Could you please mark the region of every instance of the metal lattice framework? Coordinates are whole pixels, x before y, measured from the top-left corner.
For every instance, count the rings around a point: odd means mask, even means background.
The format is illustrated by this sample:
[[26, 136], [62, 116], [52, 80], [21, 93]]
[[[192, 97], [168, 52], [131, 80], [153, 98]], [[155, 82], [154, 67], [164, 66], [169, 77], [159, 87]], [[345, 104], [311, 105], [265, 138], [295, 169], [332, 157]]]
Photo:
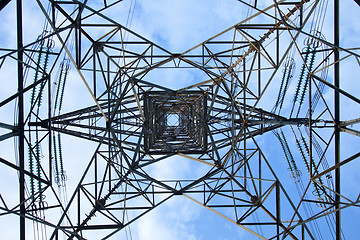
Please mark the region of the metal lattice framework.
[[[267, 7], [257, 1], [234, 1], [234, 3], [252, 10], [252, 14], [228, 29], [182, 53], [173, 53], [127, 28], [113, 17], [111, 10], [122, 5], [122, 1], [50, 1], [33, 1], [44, 17], [46, 28], [33, 42], [23, 43], [21, 1], [17, 1], [18, 43], [16, 50], [2, 48], [0, 52], [0, 74], [10, 70], [9, 64], [19, 66], [11, 77], [19, 79], [17, 89], [8, 96], [2, 96], [0, 107], [4, 111], [14, 111], [16, 121], [2, 117], [0, 142], [5, 146], [15, 138], [14, 155], [1, 156], [1, 168], [18, 173], [19, 188], [16, 192], [21, 202], [14, 203], [6, 191], [0, 192], [0, 215], [3, 219], [16, 214], [20, 219], [20, 239], [29, 238], [25, 225], [34, 221], [47, 231], [47, 239], [94, 239], [93, 232], [100, 232], [103, 239], [112, 238], [134, 222], [169, 199], [184, 197], [214, 212], [261, 239], [319, 239], [329, 236], [338, 239], [348, 236], [340, 223], [341, 209], [360, 205], [359, 189], [354, 189], [349, 193], [340, 191], [340, 168], [353, 164], [360, 154], [356, 145], [350, 150], [340, 145], [340, 136], [354, 136], [353, 143], [359, 142], [358, 119], [360, 100], [349, 91], [341, 90], [340, 81], [348, 81], [339, 70], [342, 65], [350, 64], [354, 71], [359, 71], [359, 56], [357, 46], [348, 47], [339, 45], [339, 1], [288, 0], [274, 1]], [[84, 143], [82, 151], [92, 152], [91, 159], [81, 159], [84, 171], [76, 177], [80, 181], [70, 188], [72, 193], [65, 202], [56, 187], [62, 190], [67, 182], [75, 180], [64, 170], [71, 167], [62, 151], [62, 140], [64, 136]], [[194, 170], [182, 179], [159, 179], [150, 168], [155, 165], [173, 158], [180, 164], [186, 160], [192, 161]], [[157, 78], [164, 71], [191, 71], [197, 80], [180, 89], [163, 86]], [[91, 95], [91, 99], [83, 104], [71, 103], [63, 110], [66, 97], [65, 83], [81, 80], [86, 91], [73, 90], [73, 94]], [[319, 27], [327, 16], [322, 10], [335, 8], [331, 36], [325, 36]], [[265, 153], [269, 148], [269, 142], [277, 149], [282, 149], [285, 154], [267, 157]], [[290, 171], [292, 186], [298, 186], [299, 195], [285, 182], [291, 179], [279, 171], [286, 168]], [[340, 114], [340, 99], [351, 106], [354, 112]], [[8, 1], [0, 1], [1, 11], [6, 11]], [[201, 167], [201, 175], [195, 170]]]

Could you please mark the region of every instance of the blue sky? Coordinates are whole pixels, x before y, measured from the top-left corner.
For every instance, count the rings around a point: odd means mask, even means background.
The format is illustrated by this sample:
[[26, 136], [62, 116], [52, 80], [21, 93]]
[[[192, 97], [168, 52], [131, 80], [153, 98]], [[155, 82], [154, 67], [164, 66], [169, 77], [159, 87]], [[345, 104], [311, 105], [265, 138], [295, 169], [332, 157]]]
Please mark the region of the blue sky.
[[[248, 12], [241, 4], [234, 0], [215, 1], [203, 0], [196, 1], [184, 0], [158, 0], [154, 1], [126, 0], [107, 14], [121, 24], [126, 25], [129, 12], [131, 13], [127, 26], [144, 37], [173, 53], [181, 53], [191, 48], [243, 20]], [[184, 197], [177, 196], [143, 217], [130, 226], [133, 239], [149, 240], [156, 239], [258, 239], [234, 224], [222, 218]], [[68, 178], [67, 189], [70, 196], [82, 173], [97, 144], [76, 140], [67, 136], [63, 136], [65, 162]], [[284, 186], [294, 198], [294, 203], [298, 201], [293, 181], [287, 168], [285, 159], [278, 142], [272, 134], [268, 133], [256, 139]], [[149, 74], [147, 80], [176, 89], [204, 80], [204, 74], [197, 71], [177, 69], [172, 71], [164, 69]], [[155, 165], [149, 170], [154, 177], [161, 179], [179, 178], [186, 177], [196, 169], [200, 176], [205, 170], [193, 161], [181, 158], [181, 164], [177, 163], [180, 158], [172, 158]], [[359, 7], [354, 1], [346, 0], [341, 3], [342, 16], [341, 21], [341, 44], [346, 48], [358, 47], [359, 43], [358, 38], [360, 29], [355, 21]], [[72, 66], [64, 99], [64, 112], [87, 106], [93, 101], [78, 74]], [[24, 42], [32, 42], [40, 34], [44, 18], [35, 3], [27, 1], [24, 5]], [[1, 48], [15, 48], [16, 31], [15, 33], [14, 0], [0, 14], [0, 40]], [[359, 60], [352, 56], [342, 62], [342, 75], [341, 88], [355, 96], [360, 96], [360, 84], [356, 81], [359, 74]], [[354, 200], [359, 194], [358, 175], [359, 163], [355, 160], [343, 168], [342, 188], [345, 194]], [[16, 172], [1, 170], [0, 194], [10, 203], [17, 204], [17, 193], [10, 190], [17, 188]], [[0, 89], [0, 95], [2, 100], [16, 91], [15, 81], [9, 81], [17, 73], [13, 62], [7, 60], [0, 69], [0, 81], [8, 87]], [[359, 220], [360, 214], [357, 208], [349, 208], [344, 211], [343, 230], [347, 239], [352, 239], [357, 231], [355, 223]], [[357, 153], [359, 138], [342, 132], [342, 159]], [[274, 94], [279, 89], [279, 76], [268, 88], [258, 106], [270, 111], [273, 105]], [[17, 227], [10, 231], [8, 226], [17, 226], [18, 220], [15, 216], [0, 218], [0, 229], [6, 233], [4, 240], [17, 238]], [[342, 120], [359, 118], [359, 105], [342, 97]], [[323, 29], [323, 33], [328, 41], [332, 43], [332, 1], [330, 1]], [[12, 123], [15, 112], [12, 105], [0, 108], [1, 122]], [[13, 152], [8, 150], [13, 148], [12, 140], [6, 140], [0, 144], [1, 156], [6, 159], [14, 159]], [[298, 65], [285, 105], [289, 109], [301, 66], [301, 59], [297, 56]], [[326, 90], [324, 97], [332, 107], [333, 92]], [[274, 2], [269, 0], [259, 2], [259, 8], [264, 8]], [[33, 238], [32, 231], [33, 225], [28, 221], [29, 240]], [[333, 166], [332, 149], [328, 153], [329, 166]], [[103, 235], [94, 232], [88, 239], [96, 239]], [[292, 146], [297, 158], [301, 160], [293, 140]], [[101, 2], [90, 1], [90, 6], [98, 7]], [[332, 68], [330, 68], [328, 80], [332, 82]], [[103, 30], [98, 30], [92, 34], [101, 36]], [[55, 38], [55, 48], [59, 48], [60, 42]], [[90, 82], [91, 75], [84, 73], [85, 78]], [[293, 134], [286, 128], [286, 133], [290, 138]], [[125, 238], [126, 232], [122, 232], [118, 235]], [[329, 133], [323, 130], [324, 137], [328, 137]], [[87, 151], [81, 150], [84, 144], [85, 142]], [[4, 184], [4, 179], [8, 179], [10, 184]], [[303, 165], [303, 176], [307, 174]], [[355, 124], [353, 129], [360, 129]], [[264, 77], [269, 74], [264, 71]], [[272, 51], [273, 45], [268, 46]], [[347, 56], [342, 52], [341, 57]], [[255, 22], [261, 20], [260, 16]], [[0, 51], [1, 56], [5, 51]]]

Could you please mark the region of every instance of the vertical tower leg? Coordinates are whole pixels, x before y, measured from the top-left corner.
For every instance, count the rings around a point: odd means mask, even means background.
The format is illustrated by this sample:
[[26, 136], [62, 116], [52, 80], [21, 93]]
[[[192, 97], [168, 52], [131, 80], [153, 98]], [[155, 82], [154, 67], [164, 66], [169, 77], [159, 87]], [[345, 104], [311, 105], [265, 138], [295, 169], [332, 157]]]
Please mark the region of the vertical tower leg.
[[22, 24], [22, 4], [21, 0], [17, 0], [16, 4], [17, 18], [17, 37], [18, 59], [18, 92], [20, 93], [18, 99], [18, 123], [19, 141], [18, 145], [19, 163], [20, 172], [19, 173], [19, 190], [20, 212], [20, 240], [25, 240], [25, 191], [24, 160], [24, 106], [23, 95], [22, 90], [23, 92], [23, 52], [22, 47], [23, 49]]
[[[340, 97], [339, 92], [335, 89], [335, 122], [336, 126], [335, 131], [335, 165], [339, 164], [340, 160], [340, 131], [339, 127], [340, 119]], [[339, 240], [341, 239], [341, 232], [340, 209], [340, 168], [338, 167], [335, 171], [335, 188], [336, 194], [335, 198], [336, 220], [336, 239]], [[334, 0], [334, 43], [337, 48], [339, 45], [339, 0]], [[334, 62], [335, 60], [334, 79], [334, 84], [338, 89], [340, 86], [339, 77], [340, 72], [339, 65], [339, 50], [335, 48], [335, 57]]]

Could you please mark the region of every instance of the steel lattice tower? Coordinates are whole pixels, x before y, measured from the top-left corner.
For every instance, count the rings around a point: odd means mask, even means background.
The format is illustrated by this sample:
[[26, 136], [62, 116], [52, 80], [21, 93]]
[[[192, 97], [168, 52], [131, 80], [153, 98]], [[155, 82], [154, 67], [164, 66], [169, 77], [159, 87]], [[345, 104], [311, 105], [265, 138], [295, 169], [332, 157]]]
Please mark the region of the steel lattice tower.
[[[10, 1], [0, 0], [1, 13], [16, 5], [17, 33], [16, 48], [0, 47], [0, 80], [5, 88], [9, 85], [9, 92], [2, 92], [1, 101], [0, 139], [3, 153], [0, 157], [2, 171], [10, 172], [16, 181], [15, 189], [0, 188], [0, 220], [16, 216], [20, 221], [18, 226], [20, 239], [31, 239], [33, 235], [27, 226], [36, 223], [39, 231], [47, 232], [37, 239], [115, 239], [129, 226], [170, 199], [184, 198], [211, 211], [261, 239], [313, 239], [350, 237], [343, 226], [353, 217], [341, 213], [347, 209], [358, 211], [360, 197], [358, 188], [342, 189], [348, 183], [340, 170], [357, 169], [356, 161], [360, 155], [358, 146], [360, 133], [358, 129], [360, 100], [356, 94], [360, 58], [358, 46], [341, 45], [340, 12], [339, 1], [289, 0], [272, 1], [266, 6], [258, 1], [237, 0], [233, 3], [251, 10], [251, 14], [236, 21], [233, 26], [181, 53], [171, 51], [133, 31], [117, 20], [113, 12], [124, 4], [122, 0], [88, 1], [65, 0], [32, 1], [45, 20], [44, 32], [34, 33], [34, 39], [28, 43], [23, 37], [22, 0], [7, 5]], [[174, 163], [174, 168], [186, 161], [191, 163], [191, 170], [182, 178], [160, 179], [152, 167], [167, 161]], [[195, 80], [185, 87], [175, 88], [163, 84], [162, 71], [192, 71]], [[92, 153], [90, 158], [72, 160], [62, 150], [65, 142], [80, 141], [80, 152]], [[65, 172], [79, 161], [84, 168], [74, 176]], [[84, 95], [84, 102], [65, 102], [71, 94]], [[75, 80], [81, 83], [81, 89], [71, 89], [64, 86]], [[354, 84], [355, 94], [351, 89], [341, 88], [343, 84]], [[65, 183], [70, 183], [70, 193], [64, 197]], [[276, 149], [277, 154], [266, 157], [270, 149]], [[1, 174], [2, 182], [8, 182], [7, 174]]]

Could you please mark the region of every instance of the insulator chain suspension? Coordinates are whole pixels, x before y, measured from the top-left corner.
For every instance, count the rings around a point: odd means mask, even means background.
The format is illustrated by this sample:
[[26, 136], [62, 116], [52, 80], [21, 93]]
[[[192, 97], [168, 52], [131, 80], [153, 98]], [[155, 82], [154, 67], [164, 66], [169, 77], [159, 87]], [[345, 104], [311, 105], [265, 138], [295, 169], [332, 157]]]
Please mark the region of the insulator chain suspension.
[[[54, 41], [50, 38], [46, 38], [49, 32], [45, 31], [37, 38], [39, 43], [37, 49], [34, 49], [37, 55], [35, 58], [37, 59], [35, 68], [34, 79], [34, 84], [38, 83], [42, 79], [47, 77], [47, 70], [49, 62], [49, 56], [52, 51], [54, 47]], [[29, 134], [28, 161], [29, 169], [30, 173], [35, 175], [40, 178], [42, 177], [42, 173], [41, 160], [43, 156], [41, 149], [41, 142], [39, 134], [39, 131], [36, 131], [35, 140], [32, 140], [32, 135], [30, 130]], [[36, 85], [32, 90], [31, 95], [30, 102], [30, 106], [36, 116], [39, 116], [42, 103], [43, 99], [44, 87], [47, 81], [41, 81], [41, 83]], [[38, 180], [31, 177], [30, 180], [30, 188], [31, 198], [36, 201], [40, 204], [44, 204], [45, 195], [43, 194], [42, 183]], [[30, 119], [31, 121], [32, 116], [31, 114]]]

